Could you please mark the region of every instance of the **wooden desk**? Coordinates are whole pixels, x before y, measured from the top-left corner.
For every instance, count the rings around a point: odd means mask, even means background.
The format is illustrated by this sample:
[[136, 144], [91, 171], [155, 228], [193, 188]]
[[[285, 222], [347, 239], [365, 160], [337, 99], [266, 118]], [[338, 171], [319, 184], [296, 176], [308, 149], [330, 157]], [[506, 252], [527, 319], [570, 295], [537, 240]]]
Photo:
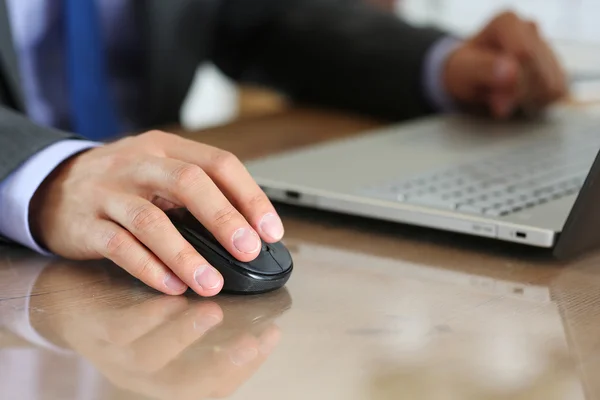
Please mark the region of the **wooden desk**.
[[[285, 290], [254, 297], [224, 296], [203, 300], [194, 295], [167, 297], [148, 289], [108, 262], [86, 263], [44, 259], [22, 250], [3, 249], [0, 270], [0, 327], [0, 382], [0, 399], [142, 399], [196, 399], [219, 396], [237, 399], [373, 399], [513, 399], [574, 400], [599, 398], [600, 384], [596, 378], [600, 368], [600, 257], [593, 256], [565, 265], [552, 261], [545, 253], [469, 237], [282, 207], [281, 211], [287, 231], [286, 241], [297, 266]], [[231, 150], [245, 159], [355, 133], [377, 122], [303, 110], [245, 121], [188, 136]], [[212, 313], [224, 320], [205, 335]], [[24, 331], [28, 316], [35, 331]], [[21, 332], [11, 333], [7, 326], [21, 327]]]

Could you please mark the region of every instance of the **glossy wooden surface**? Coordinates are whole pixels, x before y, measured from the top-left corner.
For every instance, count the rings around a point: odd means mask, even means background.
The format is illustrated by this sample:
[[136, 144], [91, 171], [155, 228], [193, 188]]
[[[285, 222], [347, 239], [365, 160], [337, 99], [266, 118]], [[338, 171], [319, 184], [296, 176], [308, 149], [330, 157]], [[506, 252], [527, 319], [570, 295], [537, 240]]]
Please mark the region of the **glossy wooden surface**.
[[[230, 296], [202, 299], [191, 294], [181, 297], [163, 296], [145, 287], [108, 262], [85, 263], [46, 259], [22, 250], [3, 248], [0, 262], [0, 341], [0, 399], [196, 399], [218, 397], [252, 400], [257, 399], [495, 399], [585, 400], [600, 398], [600, 256], [594, 255], [566, 264], [555, 262], [544, 252], [453, 234], [339, 216], [281, 206], [287, 233], [285, 240], [295, 260], [295, 272], [284, 290], [253, 297]], [[376, 125], [376, 121], [307, 110], [295, 110], [282, 114], [245, 121], [188, 136], [231, 150], [244, 159], [353, 134]], [[37, 342], [6, 328], [25, 314], [39, 336]]]

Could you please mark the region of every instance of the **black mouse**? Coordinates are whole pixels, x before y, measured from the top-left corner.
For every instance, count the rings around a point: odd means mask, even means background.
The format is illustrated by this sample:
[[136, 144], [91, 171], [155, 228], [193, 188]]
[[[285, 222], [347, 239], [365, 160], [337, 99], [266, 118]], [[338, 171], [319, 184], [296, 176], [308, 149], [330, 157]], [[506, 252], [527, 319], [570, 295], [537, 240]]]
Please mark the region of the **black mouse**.
[[223, 292], [242, 294], [254, 294], [268, 292], [280, 288], [286, 284], [292, 272], [293, 266], [292, 256], [282, 242], [272, 243], [262, 242], [262, 248], [257, 258], [249, 262], [241, 262], [231, 255], [216, 239], [187, 209], [179, 208], [166, 211], [169, 218], [182, 235], [207, 261], [221, 273], [224, 279]]

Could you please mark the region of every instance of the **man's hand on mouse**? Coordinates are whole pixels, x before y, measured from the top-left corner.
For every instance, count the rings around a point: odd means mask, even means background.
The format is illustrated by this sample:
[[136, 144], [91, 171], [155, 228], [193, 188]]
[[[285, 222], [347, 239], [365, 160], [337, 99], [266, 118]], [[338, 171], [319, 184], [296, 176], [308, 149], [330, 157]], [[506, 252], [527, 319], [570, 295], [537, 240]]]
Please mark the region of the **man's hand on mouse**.
[[554, 53], [548, 44], [542, 37], [535, 23], [523, 19], [511, 12], [505, 12], [495, 17], [475, 36], [467, 40], [450, 55], [445, 67], [444, 79], [447, 90], [455, 101], [464, 107], [484, 108], [496, 118], [508, 118], [518, 109], [528, 112], [535, 112], [543, 109], [552, 103], [564, 97], [567, 93], [567, 85], [565, 75]]
[[259, 254], [261, 247], [260, 237], [267, 242], [279, 242], [284, 232], [282, 223], [272, 204], [239, 160], [229, 152], [163, 132], [153, 131], [135, 137], [131, 137], [84, 152], [66, 161], [49, 176], [35, 194], [30, 207], [30, 222], [34, 236], [39, 243], [53, 253], [71, 259], [91, 259], [108, 258], [151, 287], [168, 294], [181, 294], [189, 287], [202, 296], [213, 296], [223, 288], [223, 277], [182, 237], [163, 211], [175, 207], [186, 207], [217, 239], [232, 255], [241, 261], [251, 261]]

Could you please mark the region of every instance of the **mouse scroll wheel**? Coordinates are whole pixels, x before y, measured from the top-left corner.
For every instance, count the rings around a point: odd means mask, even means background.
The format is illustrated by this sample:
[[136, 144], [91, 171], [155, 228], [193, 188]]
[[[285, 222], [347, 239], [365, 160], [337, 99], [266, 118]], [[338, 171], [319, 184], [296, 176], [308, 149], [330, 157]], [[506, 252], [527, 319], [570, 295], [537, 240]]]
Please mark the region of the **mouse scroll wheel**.
[[274, 247], [270, 244], [269, 243], [265, 243], [263, 242], [262, 246], [262, 250], [263, 252], [267, 252], [271, 254], [275, 251]]

